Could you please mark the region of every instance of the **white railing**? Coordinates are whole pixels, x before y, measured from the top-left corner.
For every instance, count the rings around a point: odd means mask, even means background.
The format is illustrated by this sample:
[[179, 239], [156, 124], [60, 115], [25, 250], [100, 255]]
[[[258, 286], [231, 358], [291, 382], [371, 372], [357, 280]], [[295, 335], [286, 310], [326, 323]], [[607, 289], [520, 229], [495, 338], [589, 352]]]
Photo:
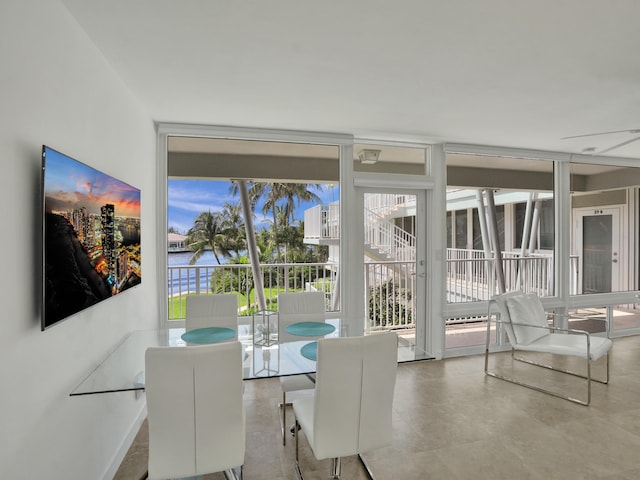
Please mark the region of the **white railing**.
[[[168, 266], [168, 287], [169, 319], [184, 318], [185, 299], [187, 295], [193, 294], [222, 293], [237, 293], [241, 298], [240, 315], [249, 314], [258, 308], [255, 298], [253, 275], [250, 264], [225, 264], [221, 265]], [[333, 305], [333, 295], [337, 272], [337, 265], [329, 263], [311, 263], [301, 264], [290, 263], [286, 264], [261, 264], [261, 274], [268, 309], [277, 304], [277, 294], [281, 291], [303, 291], [316, 290], [325, 291], [327, 299], [327, 310]]]
[[[385, 194], [366, 196], [367, 202], [372, 208], [365, 207], [365, 217], [364, 228], [365, 242], [371, 249], [376, 250], [389, 260], [408, 261], [415, 259], [415, 236], [384, 218], [385, 214], [403, 204], [406, 200], [404, 195]], [[339, 240], [339, 202], [329, 204], [317, 205], [304, 211], [304, 236], [306, 240]]]
[[[366, 262], [364, 269], [365, 291], [369, 322], [365, 327], [369, 330], [395, 328], [413, 328], [415, 324], [415, 261], [400, 261]], [[225, 293], [238, 293], [241, 298], [239, 315], [248, 315], [257, 308], [254, 298], [253, 277], [250, 265], [242, 264], [219, 265], [168, 266], [169, 320], [184, 318], [185, 299], [188, 294]], [[454, 303], [485, 301], [497, 292], [493, 260], [484, 258], [484, 252], [475, 250], [447, 249], [447, 269], [446, 290], [447, 302]], [[332, 311], [337, 278], [338, 264], [320, 263], [290, 264], [265, 264], [261, 265], [267, 308], [277, 309], [277, 292], [319, 290], [325, 292], [327, 311]], [[539, 255], [522, 258], [505, 251], [503, 261], [506, 290], [520, 289], [543, 296], [553, 295], [553, 255]], [[576, 286], [578, 258], [571, 256], [571, 293], [576, 294]]]
[[335, 240], [340, 238], [339, 233], [340, 228], [339, 221], [339, 202], [334, 202], [336, 203], [317, 205], [304, 211], [304, 235], [306, 239], [328, 239]]
[[409, 196], [401, 194], [371, 194], [369, 195], [365, 195], [364, 200], [364, 208], [382, 217], [385, 217], [389, 214], [395, 211], [400, 207], [406, 205], [408, 197], [415, 198], [413, 195]]
[[[219, 265], [174, 266], [168, 267], [168, 311], [170, 320], [184, 318], [185, 310], [186, 296], [193, 294], [224, 293], [237, 293], [241, 298], [239, 315], [248, 315], [257, 309], [254, 299], [251, 265], [239, 264]], [[414, 302], [413, 287], [415, 262], [378, 262], [366, 264], [367, 292], [367, 303], [371, 320], [367, 329], [393, 328], [406, 328], [414, 326]], [[309, 263], [307, 264], [262, 264], [261, 270], [268, 309], [277, 309], [277, 294], [281, 291], [297, 291], [320, 290], [325, 292], [327, 312], [331, 312], [337, 277], [337, 264]]]
[[415, 236], [384, 219], [374, 212], [369, 210], [365, 210], [365, 222], [364, 241], [369, 247], [382, 253], [387, 259], [397, 261], [408, 261], [415, 260]]
[[453, 249], [447, 249], [447, 281], [446, 290], [448, 303], [459, 303], [488, 300], [494, 293], [493, 259], [486, 259], [483, 251], [477, 250]]
[[377, 262], [365, 263], [365, 291], [369, 322], [365, 327], [366, 331], [377, 330], [384, 330], [402, 328], [415, 328], [415, 261], [403, 262], [395, 261]]
[[[486, 301], [497, 292], [496, 277], [493, 258], [485, 258], [483, 250], [450, 249], [447, 252], [447, 302], [452, 303], [458, 303], [480, 301]], [[521, 258], [519, 253], [509, 252], [502, 252], [502, 260], [506, 291], [521, 290], [541, 296], [550, 296], [554, 294], [554, 265], [552, 253], [538, 253]], [[571, 255], [570, 260], [570, 294], [577, 294], [578, 262], [578, 257]]]

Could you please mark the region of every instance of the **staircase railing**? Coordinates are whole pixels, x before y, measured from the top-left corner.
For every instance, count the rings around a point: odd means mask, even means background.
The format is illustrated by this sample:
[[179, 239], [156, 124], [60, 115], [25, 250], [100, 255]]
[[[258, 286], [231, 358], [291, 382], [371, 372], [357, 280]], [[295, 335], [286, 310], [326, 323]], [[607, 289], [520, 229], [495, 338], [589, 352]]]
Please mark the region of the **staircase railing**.
[[390, 214], [407, 204], [407, 199], [414, 196], [409, 196], [402, 194], [375, 194], [373, 195], [365, 195], [364, 202], [364, 206], [365, 210], [369, 210], [385, 218]]
[[375, 212], [370, 210], [365, 210], [365, 223], [364, 240], [366, 245], [382, 254], [387, 260], [400, 261], [411, 261], [415, 260], [415, 236], [382, 217]]

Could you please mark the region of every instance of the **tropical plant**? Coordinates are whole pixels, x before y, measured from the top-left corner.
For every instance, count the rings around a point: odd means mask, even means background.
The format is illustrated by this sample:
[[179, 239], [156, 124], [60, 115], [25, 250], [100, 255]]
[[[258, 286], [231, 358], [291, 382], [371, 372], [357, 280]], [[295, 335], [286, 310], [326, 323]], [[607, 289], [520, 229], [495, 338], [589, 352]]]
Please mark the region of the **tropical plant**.
[[[282, 263], [281, 252], [282, 243], [280, 237], [280, 231], [282, 227], [289, 226], [294, 220], [295, 207], [302, 201], [320, 201], [320, 198], [308, 188], [310, 184], [293, 183], [261, 182], [253, 182], [249, 190], [249, 195], [254, 209], [260, 198], [265, 199], [262, 211], [265, 214], [271, 213], [276, 257], [277, 263]], [[318, 190], [322, 190], [322, 185], [318, 184], [312, 184]]]
[[187, 245], [194, 252], [189, 262], [192, 266], [209, 248], [213, 253], [218, 264], [221, 264], [220, 257], [229, 258], [231, 254], [227, 243], [224, 219], [223, 215], [219, 212], [213, 212], [209, 211], [200, 213], [194, 221], [194, 224], [187, 234]]
[[[249, 298], [250, 293], [254, 288], [253, 278], [250, 270], [244, 269], [239, 270], [230, 266], [229, 268], [225, 267], [215, 269], [210, 278], [210, 288], [212, 293], [218, 293], [237, 292], [246, 297]], [[235, 264], [248, 264], [247, 257], [238, 257]]]
[[400, 325], [403, 319], [408, 319], [411, 323], [412, 319], [411, 309], [408, 306], [412, 299], [411, 290], [397, 286], [393, 279], [378, 286], [369, 288], [369, 318], [372, 322], [372, 326], [377, 327], [387, 325]]
[[247, 249], [246, 240], [244, 216], [240, 205], [236, 204], [225, 203], [220, 214], [222, 219], [222, 229], [225, 234], [223, 241], [225, 250], [226, 249], [230, 252], [234, 252], [237, 259], [241, 252]]

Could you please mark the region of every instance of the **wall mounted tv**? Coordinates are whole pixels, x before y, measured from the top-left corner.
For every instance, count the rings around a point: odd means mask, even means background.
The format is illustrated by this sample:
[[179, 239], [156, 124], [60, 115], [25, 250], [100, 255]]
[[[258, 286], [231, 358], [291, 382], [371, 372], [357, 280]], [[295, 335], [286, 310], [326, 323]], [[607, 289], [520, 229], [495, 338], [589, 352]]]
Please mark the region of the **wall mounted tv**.
[[42, 153], [43, 243], [43, 300], [41, 326], [43, 330], [89, 307], [141, 283], [140, 206], [140, 190], [44, 145]]

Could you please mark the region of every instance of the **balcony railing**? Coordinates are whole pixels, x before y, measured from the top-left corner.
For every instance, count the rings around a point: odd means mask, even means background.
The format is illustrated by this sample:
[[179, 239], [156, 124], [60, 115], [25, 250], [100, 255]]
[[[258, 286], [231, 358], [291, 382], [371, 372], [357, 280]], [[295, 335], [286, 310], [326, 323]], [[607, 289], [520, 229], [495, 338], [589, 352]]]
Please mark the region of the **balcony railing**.
[[[415, 261], [410, 261], [365, 262], [365, 291], [369, 322], [365, 329], [415, 328]], [[258, 308], [254, 297], [253, 276], [250, 264], [227, 264], [221, 265], [168, 266], [169, 320], [185, 318], [185, 296], [192, 294], [223, 293], [236, 293], [241, 297], [239, 315], [249, 315]], [[327, 312], [340, 310], [336, 295], [338, 265], [333, 263], [282, 264], [263, 264], [260, 271], [263, 281], [267, 308], [277, 310], [277, 294], [284, 291], [325, 291]], [[493, 259], [484, 257], [484, 251], [475, 250], [448, 249], [446, 289], [448, 303], [457, 303], [485, 301], [497, 292]], [[506, 291], [517, 289], [536, 293], [541, 296], [554, 295], [553, 256], [542, 254], [521, 258], [516, 254], [505, 252], [502, 256]], [[571, 256], [571, 292], [576, 293], [578, 258]]]
[[414, 294], [416, 286], [415, 281], [415, 261], [386, 261], [384, 262], [373, 262], [365, 263], [365, 291], [369, 322], [365, 327], [366, 331], [410, 328], [415, 328], [415, 315], [416, 295]]
[[[190, 294], [225, 293], [236, 293], [241, 297], [239, 315], [249, 315], [258, 307], [254, 298], [254, 282], [251, 264], [224, 264], [222, 265], [204, 265], [172, 266], [168, 267], [169, 320], [185, 317], [185, 297]], [[325, 291], [327, 298], [327, 311], [331, 310], [333, 303], [333, 295], [338, 265], [327, 263], [288, 263], [286, 264], [262, 264], [260, 274], [263, 280], [267, 308], [275, 308], [278, 292], [289, 291], [308, 291], [312, 290]]]
[[340, 238], [339, 211], [339, 202], [333, 202], [335, 203], [317, 205], [304, 211], [304, 233], [305, 239], [322, 240], [336, 240]]
[[[452, 303], [458, 303], [489, 300], [497, 291], [494, 258], [487, 258], [482, 250], [447, 249], [447, 302]], [[502, 265], [504, 274], [506, 291], [521, 290], [541, 296], [550, 296], [554, 294], [554, 272], [553, 255], [549, 253], [538, 253], [524, 257], [515, 252], [502, 252]], [[578, 262], [578, 257], [571, 255], [570, 260], [570, 294], [577, 294]]]
[[[194, 294], [223, 293], [236, 293], [241, 297], [239, 315], [249, 315], [258, 308], [254, 298], [252, 269], [250, 265], [238, 264], [217, 265], [173, 266], [168, 267], [168, 311], [170, 320], [180, 319], [185, 317], [185, 300], [187, 295]], [[406, 328], [414, 327], [414, 317], [413, 272], [415, 262], [379, 262], [366, 264], [367, 292], [367, 304], [370, 305], [369, 316], [371, 320], [368, 329]], [[277, 309], [277, 293], [284, 291], [325, 291], [327, 312], [338, 310], [336, 303], [337, 264], [313, 263], [299, 264], [289, 263], [287, 264], [262, 264], [261, 269], [267, 306], [271, 309]]]

